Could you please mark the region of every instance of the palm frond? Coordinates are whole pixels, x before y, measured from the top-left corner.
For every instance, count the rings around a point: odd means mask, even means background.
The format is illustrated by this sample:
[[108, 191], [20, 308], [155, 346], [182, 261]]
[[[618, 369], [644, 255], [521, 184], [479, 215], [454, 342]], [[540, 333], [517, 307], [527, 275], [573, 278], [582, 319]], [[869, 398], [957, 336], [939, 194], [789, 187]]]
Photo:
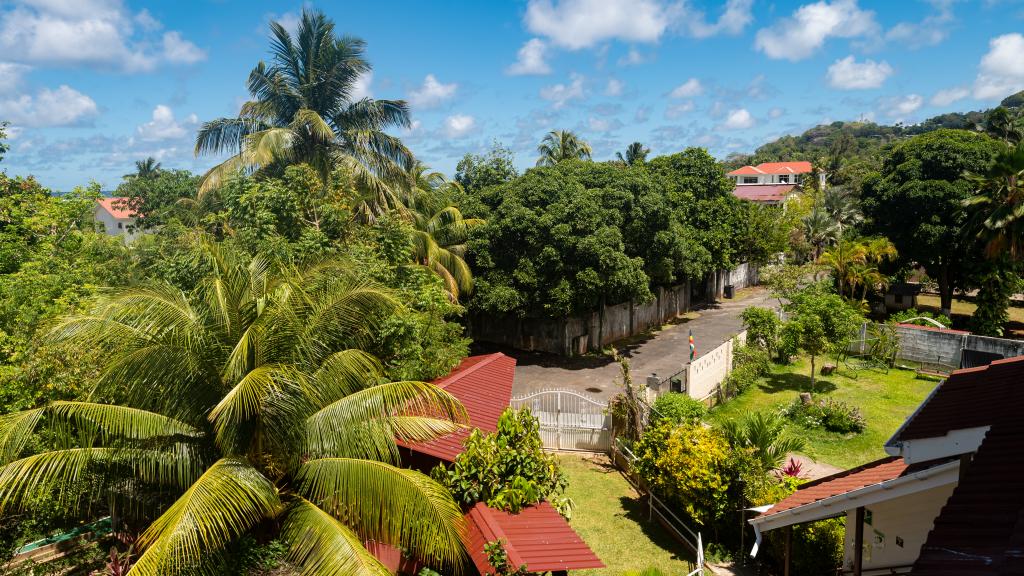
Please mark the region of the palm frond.
[[197, 438], [203, 433], [194, 427], [164, 415], [144, 410], [122, 406], [84, 402], [59, 401], [51, 404], [48, 410], [58, 417], [82, 425], [91, 425], [108, 437], [138, 440], [145, 440], [160, 437], [170, 437], [178, 436]]
[[290, 547], [288, 557], [290, 561], [301, 567], [303, 576], [332, 576], [340, 574], [355, 576], [390, 576], [390, 572], [364, 547], [362, 539], [348, 527], [307, 500], [298, 497], [286, 510], [281, 534]]
[[34, 434], [37, 425], [44, 412], [43, 407], [4, 415], [0, 417], [0, 463], [5, 464], [20, 457]]

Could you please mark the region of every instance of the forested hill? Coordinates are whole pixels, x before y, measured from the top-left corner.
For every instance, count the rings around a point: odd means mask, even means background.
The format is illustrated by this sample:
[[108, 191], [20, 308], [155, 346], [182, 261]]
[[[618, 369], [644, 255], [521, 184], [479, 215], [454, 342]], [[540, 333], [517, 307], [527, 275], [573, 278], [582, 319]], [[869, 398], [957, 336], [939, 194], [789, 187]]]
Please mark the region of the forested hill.
[[1024, 109], [1024, 90], [1004, 99], [998, 107], [989, 110], [960, 113], [948, 113], [936, 116], [914, 125], [882, 125], [871, 122], [836, 122], [826, 125], [818, 125], [797, 136], [787, 135], [761, 146], [752, 154], [731, 154], [723, 163], [730, 170], [749, 164], [755, 165], [764, 162], [807, 160], [823, 165], [843, 182], [856, 181], [858, 175], [877, 162], [881, 148], [892, 141], [943, 128], [991, 130], [993, 121], [1015, 123]]

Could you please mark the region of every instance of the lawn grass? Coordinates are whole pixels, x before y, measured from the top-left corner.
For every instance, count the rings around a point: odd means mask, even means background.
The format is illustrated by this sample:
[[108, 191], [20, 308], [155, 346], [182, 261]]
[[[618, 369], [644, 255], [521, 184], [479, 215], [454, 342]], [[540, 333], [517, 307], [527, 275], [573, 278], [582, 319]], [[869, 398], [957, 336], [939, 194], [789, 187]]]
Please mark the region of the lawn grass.
[[606, 565], [605, 569], [574, 571], [573, 575], [618, 575], [628, 571], [656, 567], [666, 574], [684, 574], [690, 571], [690, 555], [685, 547], [674, 539], [658, 524], [647, 520], [647, 509], [638, 498], [636, 492], [623, 476], [612, 466], [606, 456], [592, 456], [560, 455], [559, 460], [569, 480], [567, 492], [575, 504], [570, 524]]
[[[813, 459], [842, 468], [849, 468], [886, 456], [882, 446], [935, 386], [936, 382], [917, 378], [914, 371], [891, 369], [887, 374], [876, 370], [862, 370], [855, 372], [840, 364], [840, 370], [830, 377], [816, 377], [815, 398], [827, 396], [859, 407], [867, 422], [867, 428], [863, 433], [846, 435], [792, 425], [791, 432], [804, 438], [807, 445], [803, 453]], [[803, 358], [788, 366], [773, 366], [769, 374], [739, 396], [711, 410], [710, 419], [716, 423], [738, 418], [749, 413], [767, 409], [778, 410], [797, 399], [799, 392], [807, 391], [809, 386], [809, 359]], [[819, 358], [816, 365], [820, 366], [826, 361]]]

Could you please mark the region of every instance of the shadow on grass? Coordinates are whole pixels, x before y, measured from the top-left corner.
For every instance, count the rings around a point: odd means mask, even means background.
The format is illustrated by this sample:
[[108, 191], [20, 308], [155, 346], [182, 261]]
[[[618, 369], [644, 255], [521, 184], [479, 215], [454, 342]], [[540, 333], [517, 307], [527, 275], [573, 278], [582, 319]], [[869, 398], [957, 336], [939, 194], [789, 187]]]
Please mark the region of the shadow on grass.
[[[768, 394], [774, 394], [784, 392], [811, 392], [811, 382], [809, 374], [787, 373], [770, 373], [764, 377], [764, 381], [758, 385], [759, 389]], [[837, 385], [830, 380], [819, 377], [815, 378], [813, 393], [828, 393], [837, 389]]]
[[648, 519], [649, 509], [645, 500], [623, 496], [619, 498], [621, 507], [625, 511], [624, 516], [638, 524], [644, 534], [649, 540], [660, 548], [672, 554], [672, 559], [691, 563], [695, 561], [695, 555], [689, 552], [688, 548], [669, 534], [667, 530], [660, 525], [656, 519]]

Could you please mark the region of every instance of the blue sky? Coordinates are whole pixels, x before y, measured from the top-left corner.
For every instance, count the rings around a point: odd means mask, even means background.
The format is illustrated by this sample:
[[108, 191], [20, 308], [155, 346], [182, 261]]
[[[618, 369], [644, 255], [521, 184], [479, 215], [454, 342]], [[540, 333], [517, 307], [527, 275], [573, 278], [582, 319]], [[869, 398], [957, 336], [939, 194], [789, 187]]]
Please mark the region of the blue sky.
[[[607, 159], [636, 139], [662, 154], [702, 145], [718, 156], [751, 151], [768, 140], [824, 122], [857, 119], [912, 123], [942, 112], [987, 108], [1024, 85], [1024, 3], [1007, 0], [858, 1], [542, 0], [495, 2], [322, 2], [314, 4], [335, 20], [339, 30], [366, 39], [374, 74], [363, 81], [365, 93], [381, 98], [406, 98], [413, 104], [414, 129], [401, 135], [423, 161], [450, 174], [463, 153], [485, 151], [495, 139], [512, 148], [521, 167], [533, 165], [536, 144], [548, 129], [573, 129], [592, 143], [597, 159]], [[11, 150], [0, 165], [9, 174], [34, 174], [46, 185], [60, 191], [94, 180], [111, 190], [139, 158], [153, 154], [166, 166], [202, 171], [218, 159], [191, 155], [195, 129], [199, 122], [235, 114], [246, 97], [245, 80], [253, 66], [268, 55], [267, 22], [274, 18], [292, 27], [303, 4], [259, 1], [0, 0], [0, 120], [10, 120]]]

